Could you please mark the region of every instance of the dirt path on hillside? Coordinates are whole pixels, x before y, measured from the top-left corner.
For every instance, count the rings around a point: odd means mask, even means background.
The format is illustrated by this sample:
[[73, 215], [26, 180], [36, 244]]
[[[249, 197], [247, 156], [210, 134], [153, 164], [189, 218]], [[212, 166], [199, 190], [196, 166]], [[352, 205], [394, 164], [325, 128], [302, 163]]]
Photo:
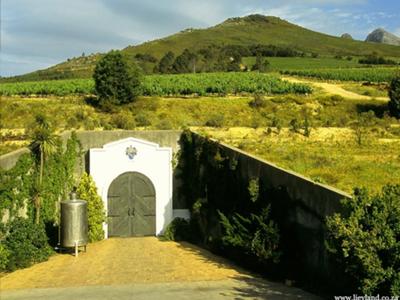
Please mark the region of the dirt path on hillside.
[[360, 100], [372, 100], [372, 99], [381, 101], [385, 101], [385, 102], [389, 100], [389, 98], [385, 97], [373, 97], [364, 95], [360, 95], [356, 93], [349, 91], [345, 90], [340, 84], [336, 84], [324, 82], [318, 82], [310, 80], [304, 79], [295, 78], [293, 77], [283, 76], [282, 79], [290, 82], [297, 83], [304, 83], [309, 84], [315, 87], [320, 88], [326, 93], [334, 95], [338, 95], [343, 97], [346, 98]]

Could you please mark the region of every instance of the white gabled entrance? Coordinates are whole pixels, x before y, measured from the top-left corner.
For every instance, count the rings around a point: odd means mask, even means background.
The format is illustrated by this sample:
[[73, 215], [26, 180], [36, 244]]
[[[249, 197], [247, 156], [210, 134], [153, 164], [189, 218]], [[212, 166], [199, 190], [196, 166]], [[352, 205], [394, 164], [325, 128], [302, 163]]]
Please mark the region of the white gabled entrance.
[[173, 216], [172, 193], [172, 148], [161, 147], [157, 144], [134, 138], [128, 138], [107, 144], [100, 148], [90, 149], [90, 173], [94, 180], [98, 189], [98, 193], [102, 197], [108, 218], [108, 224], [104, 224], [106, 238], [110, 235], [125, 236], [146, 235], [161, 234], [172, 220]]

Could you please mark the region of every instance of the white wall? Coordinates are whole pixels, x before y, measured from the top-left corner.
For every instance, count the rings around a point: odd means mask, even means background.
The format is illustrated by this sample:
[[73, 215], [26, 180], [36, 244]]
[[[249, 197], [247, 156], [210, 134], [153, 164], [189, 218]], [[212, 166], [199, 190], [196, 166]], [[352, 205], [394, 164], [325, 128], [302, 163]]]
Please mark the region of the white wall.
[[[151, 180], [154, 186], [156, 193], [156, 235], [161, 234], [168, 224], [172, 221], [173, 215], [172, 192], [172, 148], [162, 148], [157, 144], [134, 138], [128, 138], [104, 145], [103, 148], [98, 148], [90, 149], [90, 173], [96, 184], [99, 194], [102, 198], [107, 211], [107, 195], [110, 184], [120, 175], [126, 172], [138, 172], [143, 174]], [[131, 146], [137, 148], [137, 155], [131, 160], [126, 154], [126, 149]], [[107, 224], [104, 225], [106, 239], [108, 236]]]

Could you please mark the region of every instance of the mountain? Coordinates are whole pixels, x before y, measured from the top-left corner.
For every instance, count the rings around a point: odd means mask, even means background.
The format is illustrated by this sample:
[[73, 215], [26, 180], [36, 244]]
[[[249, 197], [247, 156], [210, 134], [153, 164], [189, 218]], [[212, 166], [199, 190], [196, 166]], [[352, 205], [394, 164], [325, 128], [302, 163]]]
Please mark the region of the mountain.
[[385, 29], [379, 28], [370, 33], [367, 37], [366, 40], [368, 42], [373, 42], [378, 43], [391, 45], [400, 46], [400, 38], [393, 34], [384, 30]]
[[[245, 17], [231, 18], [215, 26], [203, 29], [188, 29], [161, 39], [155, 40], [138, 45], [127, 47], [121, 51], [132, 58], [138, 54], [148, 54], [160, 59], [166, 52], [171, 51], [178, 55], [186, 48], [193, 50], [199, 50], [211, 45], [235, 45], [248, 46], [257, 44], [272, 45], [283, 47], [289, 47], [307, 54], [316, 53], [322, 56], [348, 55], [353, 56], [364, 56], [375, 52], [381, 56], [400, 57], [400, 47], [382, 44], [374, 44], [337, 37], [309, 30], [276, 17], [259, 15], [250, 15]], [[33, 80], [84, 77], [90, 77], [96, 62], [103, 54], [97, 54], [74, 58], [44, 70], [34, 72], [6, 80]]]
[[345, 33], [341, 35], [341, 38], [348, 39], [354, 40], [353, 39], [353, 38], [349, 33]]

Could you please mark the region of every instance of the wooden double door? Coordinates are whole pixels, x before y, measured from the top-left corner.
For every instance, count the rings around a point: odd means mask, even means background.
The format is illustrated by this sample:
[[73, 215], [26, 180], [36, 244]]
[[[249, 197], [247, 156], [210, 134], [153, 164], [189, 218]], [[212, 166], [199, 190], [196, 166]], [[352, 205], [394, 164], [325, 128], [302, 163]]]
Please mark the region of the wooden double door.
[[144, 236], [155, 235], [156, 227], [156, 211], [155, 207], [156, 201], [155, 189], [150, 179], [141, 173], [133, 172], [127, 172], [117, 177], [110, 186], [108, 192], [108, 236], [128, 237], [133, 236]]

